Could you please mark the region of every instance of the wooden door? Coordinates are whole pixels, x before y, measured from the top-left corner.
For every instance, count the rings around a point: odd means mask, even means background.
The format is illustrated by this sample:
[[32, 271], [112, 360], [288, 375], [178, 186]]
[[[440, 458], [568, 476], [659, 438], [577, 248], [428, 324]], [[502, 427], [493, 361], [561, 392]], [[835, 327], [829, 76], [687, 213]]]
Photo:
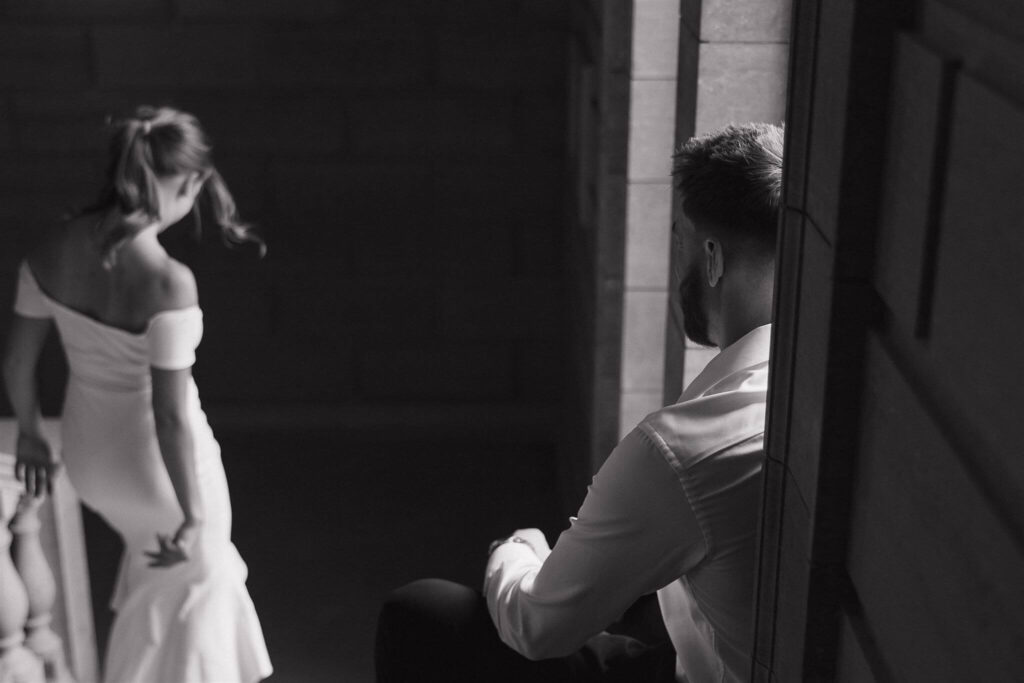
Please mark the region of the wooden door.
[[785, 217], [781, 229], [769, 436], [758, 592], [754, 681], [1012, 681], [1024, 678], [1024, 357], [1019, 339], [1024, 330], [1024, 4], [1014, 0], [863, 0], [823, 3], [803, 0], [795, 4], [788, 123]]

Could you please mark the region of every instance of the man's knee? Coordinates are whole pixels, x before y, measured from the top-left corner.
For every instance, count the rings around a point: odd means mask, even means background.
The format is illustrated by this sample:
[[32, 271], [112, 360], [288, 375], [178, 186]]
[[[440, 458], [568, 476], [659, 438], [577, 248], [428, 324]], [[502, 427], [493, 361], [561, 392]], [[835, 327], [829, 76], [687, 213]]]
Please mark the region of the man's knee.
[[479, 592], [462, 585], [439, 579], [424, 579], [410, 583], [391, 592], [383, 602], [378, 618], [375, 652], [378, 681], [433, 680], [446, 680], [443, 670], [461, 663], [468, 640], [479, 633], [482, 619], [489, 622], [484, 601]]
[[418, 627], [444, 627], [457, 630], [461, 625], [478, 620], [481, 616], [481, 610], [486, 611], [485, 603], [478, 592], [463, 585], [440, 579], [421, 579], [405, 585], [391, 592], [384, 601], [380, 611], [379, 624], [386, 626], [399, 622]]

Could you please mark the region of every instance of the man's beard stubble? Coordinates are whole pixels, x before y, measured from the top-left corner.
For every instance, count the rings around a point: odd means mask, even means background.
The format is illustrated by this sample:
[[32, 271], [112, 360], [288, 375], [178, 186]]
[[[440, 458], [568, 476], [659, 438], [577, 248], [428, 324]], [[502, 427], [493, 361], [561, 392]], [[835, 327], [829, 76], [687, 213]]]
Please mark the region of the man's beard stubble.
[[704, 291], [703, 282], [697, 269], [691, 269], [683, 278], [679, 286], [680, 305], [683, 313], [683, 331], [687, 338], [699, 345], [711, 347], [715, 346], [714, 342], [709, 338], [709, 324], [708, 317], [702, 303]]

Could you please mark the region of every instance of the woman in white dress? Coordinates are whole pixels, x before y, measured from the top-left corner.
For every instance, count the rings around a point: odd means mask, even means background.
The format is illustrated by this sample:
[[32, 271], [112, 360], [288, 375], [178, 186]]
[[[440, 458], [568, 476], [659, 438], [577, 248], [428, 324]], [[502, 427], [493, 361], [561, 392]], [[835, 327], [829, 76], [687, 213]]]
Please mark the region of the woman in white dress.
[[[206, 194], [227, 242], [259, 241], [237, 217], [231, 196], [213, 165], [205, 135], [194, 116], [172, 109], [141, 107], [129, 118], [115, 123], [105, 187], [96, 205], [47, 233], [21, 264], [12, 325], [3, 366], [7, 390], [18, 421], [17, 474], [32, 495], [48, 491], [61, 460], [80, 498], [105, 518], [124, 540], [125, 550], [111, 605], [116, 612], [105, 662], [104, 679], [111, 683], [252, 683], [268, 676], [272, 670], [255, 610], [245, 587], [246, 567], [230, 540], [231, 508], [219, 449], [202, 410], [191, 371], [202, 332], [202, 317], [192, 271], [166, 253], [157, 236], [194, 209], [199, 194]], [[55, 324], [69, 361], [69, 375], [62, 418], [63, 454], [52, 453], [42, 436], [35, 370], [43, 343]]]

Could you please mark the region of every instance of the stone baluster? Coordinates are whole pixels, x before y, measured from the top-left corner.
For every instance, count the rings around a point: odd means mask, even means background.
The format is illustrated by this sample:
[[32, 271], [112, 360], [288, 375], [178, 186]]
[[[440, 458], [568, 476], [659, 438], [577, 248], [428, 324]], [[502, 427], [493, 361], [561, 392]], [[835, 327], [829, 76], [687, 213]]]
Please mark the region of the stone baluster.
[[57, 591], [53, 573], [44, 554], [39, 535], [41, 527], [39, 512], [44, 499], [23, 495], [19, 501], [16, 513], [10, 527], [14, 537], [12, 552], [14, 564], [25, 585], [28, 599], [28, 617], [25, 624], [27, 633], [25, 646], [40, 657], [43, 662], [47, 683], [75, 683], [66, 663], [63, 640], [50, 627], [53, 606], [56, 599]]
[[24, 629], [29, 613], [29, 597], [9, 553], [12, 536], [7, 524], [15, 512], [23, 488], [9, 479], [0, 475], [0, 683], [41, 683], [45, 680], [43, 664], [37, 656], [24, 646]]

